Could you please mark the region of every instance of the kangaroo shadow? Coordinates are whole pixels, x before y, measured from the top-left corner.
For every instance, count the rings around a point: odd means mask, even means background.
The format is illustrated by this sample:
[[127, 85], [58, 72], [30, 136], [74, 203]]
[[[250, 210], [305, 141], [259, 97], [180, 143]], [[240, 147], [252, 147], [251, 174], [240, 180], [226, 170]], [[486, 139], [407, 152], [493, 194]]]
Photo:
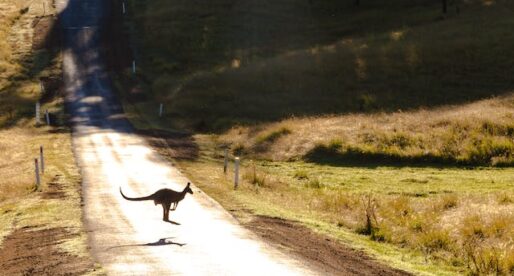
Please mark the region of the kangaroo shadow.
[[182, 225], [180, 223], [170, 220], [165, 220], [165, 222], [167, 222], [171, 224], [178, 225]]
[[144, 243], [138, 244], [132, 244], [115, 246], [107, 248], [107, 250], [110, 250], [119, 248], [130, 247], [149, 246], [158, 246], [175, 245], [181, 247], [185, 246], [187, 244], [185, 243], [177, 243], [170, 240], [174, 238], [172, 237], [168, 238], [162, 238], [155, 242]]

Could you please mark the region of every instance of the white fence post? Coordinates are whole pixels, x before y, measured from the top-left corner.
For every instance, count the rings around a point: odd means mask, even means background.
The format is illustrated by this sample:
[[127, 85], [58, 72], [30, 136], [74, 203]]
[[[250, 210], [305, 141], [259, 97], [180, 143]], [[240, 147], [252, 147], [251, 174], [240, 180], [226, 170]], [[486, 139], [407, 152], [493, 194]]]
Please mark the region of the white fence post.
[[159, 117], [162, 117], [163, 111], [163, 105], [161, 102], [159, 109]]
[[47, 125], [50, 125], [50, 119], [48, 109], [45, 111], [45, 116]]
[[133, 60], [132, 67], [133, 74], [137, 73], [136, 72], [136, 62], [137, 61]]
[[41, 169], [41, 173], [44, 174], [45, 170], [44, 152], [42, 144], [40, 147], [40, 159], [41, 165], [40, 163]]
[[40, 124], [40, 102], [38, 102], [40, 101], [36, 102], [35, 111], [35, 116], [36, 124]]
[[122, 11], [124, 15], [126, 13], [125, 2], [122, 2]]
[[237, 157], [235, 158], [235, 162], [234, 175], [235, 173], [234, 180], [234, 189], [237, 189], [239, 184], [239, 169], [240, 161], [239, 157]]
[[36, 185], [36, 190], [39, 190], [40, 186], [40, 178], [39, 171], [38, 160], [39, 159], [35, 158], [35, 169]]

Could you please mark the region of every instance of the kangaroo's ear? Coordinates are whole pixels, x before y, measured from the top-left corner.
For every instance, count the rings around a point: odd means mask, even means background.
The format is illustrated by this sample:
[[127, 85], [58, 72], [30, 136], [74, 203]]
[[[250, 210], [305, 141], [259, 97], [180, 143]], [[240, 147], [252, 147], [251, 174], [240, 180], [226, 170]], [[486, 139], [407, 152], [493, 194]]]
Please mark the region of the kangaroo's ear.
[[190, 182], [188, 182], [186, 187], [189, 187], [190, 186]]

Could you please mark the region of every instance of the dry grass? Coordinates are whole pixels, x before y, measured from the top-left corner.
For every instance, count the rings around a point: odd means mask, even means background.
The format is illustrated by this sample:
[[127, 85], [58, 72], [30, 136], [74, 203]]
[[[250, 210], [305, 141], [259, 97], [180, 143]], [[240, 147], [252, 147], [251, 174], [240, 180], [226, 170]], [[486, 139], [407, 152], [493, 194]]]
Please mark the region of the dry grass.
[[[407, 112], [379, 113], [370, 115], [362, 114], [287, 119], [276, 123], [254, 127], [235, 127], [219, 137], [221, 143], [243, 146], [248, 153], [272, 160], [297, 160], [305, 158], [322, 159], [331, 153], [351, 159], [353, 154], [368, 160], [381, 156], [385, 159], [401, 160], [493, 165], [514, 165], [514, 96], [508, 96], [484, 100], [465, 105]], [[260, 144], [263, 136], [278, 129], [288, 129], [287, 133], [279, 136], [263, 150], [251, 152], [253, 148]]]
[[35, 146], [33, 133], [29, 130], [21, 128], [15, 128], [13, 129], [0, 131], [0, 149], [2, 152], [2, 159], [0, 162], [0, 174], [3, 176], [0, 180], [0, 202], [25, 195], [33, 191], [35, 182], [34, 171], [34, 158], [38, 158], [39, 148]]
[[[387, 262], [417, 272], [440, 274], [511, 274], [514, 263], [512, 238], [513, 188], [514, 174], [512, 168], [458, 168], [441, 164], [514, 166], [514, 101], [512, 81], [512, 1], [460, 1], [461, 13], [452, 12], [442, 18], [439, 2], [420, 0], [363, 1], [362, 7], [356, 8], [351, 1], [212, 1], [207, 4], [200, 1], [159, 0], [149, 2], [129, 1], [132, 13], [128, 24], [135, 26], [142, 57], [140, 75], [147, 102], [134, 102], [136, 120], [150, 119], [152, 127], [193, 129], [201, 131], [215, 131], [221, 135], [197, 136], [203, 154], [196, 162], [179, 161], [180, 166], [194, 182], [229, 209], [250, 209], [255, 213], [297, 220], [317, 230], [363, 247]], [[243, 155], [243, 182], [237, 192], [232, 190], [232, 175], [223, 175], [217, 150], [222, 145], [230, 145], [234, 155]], [[158, 120], [155, 110], [162, 101], [166, 107], [165, 120]], [[415, 163], [418, 167], [400, 167]], [[307, 165], [300, 160], [315, 161]], [[252, 165], [247, 159], [258, 159]]]
[[[44, 228], [64, 227], [70, 234], [71, 238], [60, 241], [57, 246], [64, 251], [74, 255], [89, 258], [87, 246], [87, 236], [83, 229], [81, 216], [80, 193], [80, 175], [75, 163], [71, 147], [70, 130], [64, 126], [36, 126], [34, 118], [34, 106], [41, 96], [39, 85], [39, 78], [46, 77], [60, 78], [60, 56], [53, 57], [47, 49], [32, 50], [33, 24], [35, 17], [43, 15], [43, 3], [17, 0], [7, 0], [0, 3], [0, 150], [1, 154], [0, 169], [0, 247], [4, 238], [14, 230], [29, 226], [39, 229]], [[42, 144], [45, 151], [45, 173], [41, 177], [41, 186], [39, 191], [35, 191], [34, 159], [39, 157], [39, 149]], [[49, 109], [59, 119], [53, 123], [60, 124], [64, 117], [62, 97], [47, 98], [41, 110]], [[57, 187], [64, 195], [60, 198], [45, 198], [46, 192]], [[47, 15], [52, 11], [50, 1], [45, 1]]]
[[[338, 236], [349, 231], [372, 240], [376, 243], [365, 247], [379, 258], [385, 258], [378, 253], [389, 244], [395, 245], [397, 252], [410, 251], [401, 255], [401, 259], [394, 259], [395, 266], [404, 267], [417, 267], [414, 272], [428, 271], [435, 274], [454, 273], [488, 274], [493, 273], [508, 275], [512, 272], [512, 250], [514, 245], [511, 238], [514, 233], [514, 205], [509, 200], [514, 194], [511, 183], [514, 178], [512, 169], [477, 170], [408, 168], [403, 169], [389, 168], [340, 168], [308, 164], [253, 161], [243, 161], [244, 178], [237, 192], [232, 190], [232, 174], [223, 175], [221, 160], [214, 162], [209, 158], [210, 154], [204, 151], [201, 159], [196, 162], [186, 161], [179, 162], [180, 166], [195, 183], [230, 209], [249, 209], [258, 214], [282, 217], [301, 221], [322, 232], [328, 225], [337, 229], [328, 231], [329, 235]], [[410, 254], [425, 256], [422, 260], [406, 257]], [[359, 237], [353, 237], [350, 242], [360, 244]], [[401, 181], [405, 179], [428, 179], [425, 181]]]

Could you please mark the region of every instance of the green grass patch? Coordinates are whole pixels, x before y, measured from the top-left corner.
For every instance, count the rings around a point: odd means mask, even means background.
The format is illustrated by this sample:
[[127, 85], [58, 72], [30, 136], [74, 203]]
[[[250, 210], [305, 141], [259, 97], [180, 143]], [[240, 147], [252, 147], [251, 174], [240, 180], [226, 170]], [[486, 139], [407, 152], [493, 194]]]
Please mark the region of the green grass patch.
[[[220, 202], [225, 207], [244, 217], [244, 209], [256, 214], [280, 217], [298, 221], [314, 230], [339, 239], [343, 242], [364, 250], [378, 259], [392, 265], [418, 274], [437, 275], [451, 275], [467, 273], [490, 273], [493, 268], [483, 265], [474, 266], [471, 257], [488, 261], [489, 244], [509, 243], [511, 213], [514, 209], [511, 199], [514, 194], [514, 169], [483, 167], [465, 169], [456, 167], [406, 167], [394, 166], [342, 167], [300, 162], [242, 161], [243, 180], [237, 192], [232, 189], [232, 172], [223, 175], [221, 155], [213, 146], [212, 136], [196, 136], [202, 151], [197, 161], [179, 161], [179, 166], [196, 184]], [[497, 251], [495, 262], [503, 274], [509, 271], [511, 246]], [[478, 248], [485, 248], [473, 252], [467, 251], [464, 245], [473, 241]], [[467, 233], [483, 233], [478, 241]], [[473, 216], [477, 218], [475, 224], [466, 223]]]

